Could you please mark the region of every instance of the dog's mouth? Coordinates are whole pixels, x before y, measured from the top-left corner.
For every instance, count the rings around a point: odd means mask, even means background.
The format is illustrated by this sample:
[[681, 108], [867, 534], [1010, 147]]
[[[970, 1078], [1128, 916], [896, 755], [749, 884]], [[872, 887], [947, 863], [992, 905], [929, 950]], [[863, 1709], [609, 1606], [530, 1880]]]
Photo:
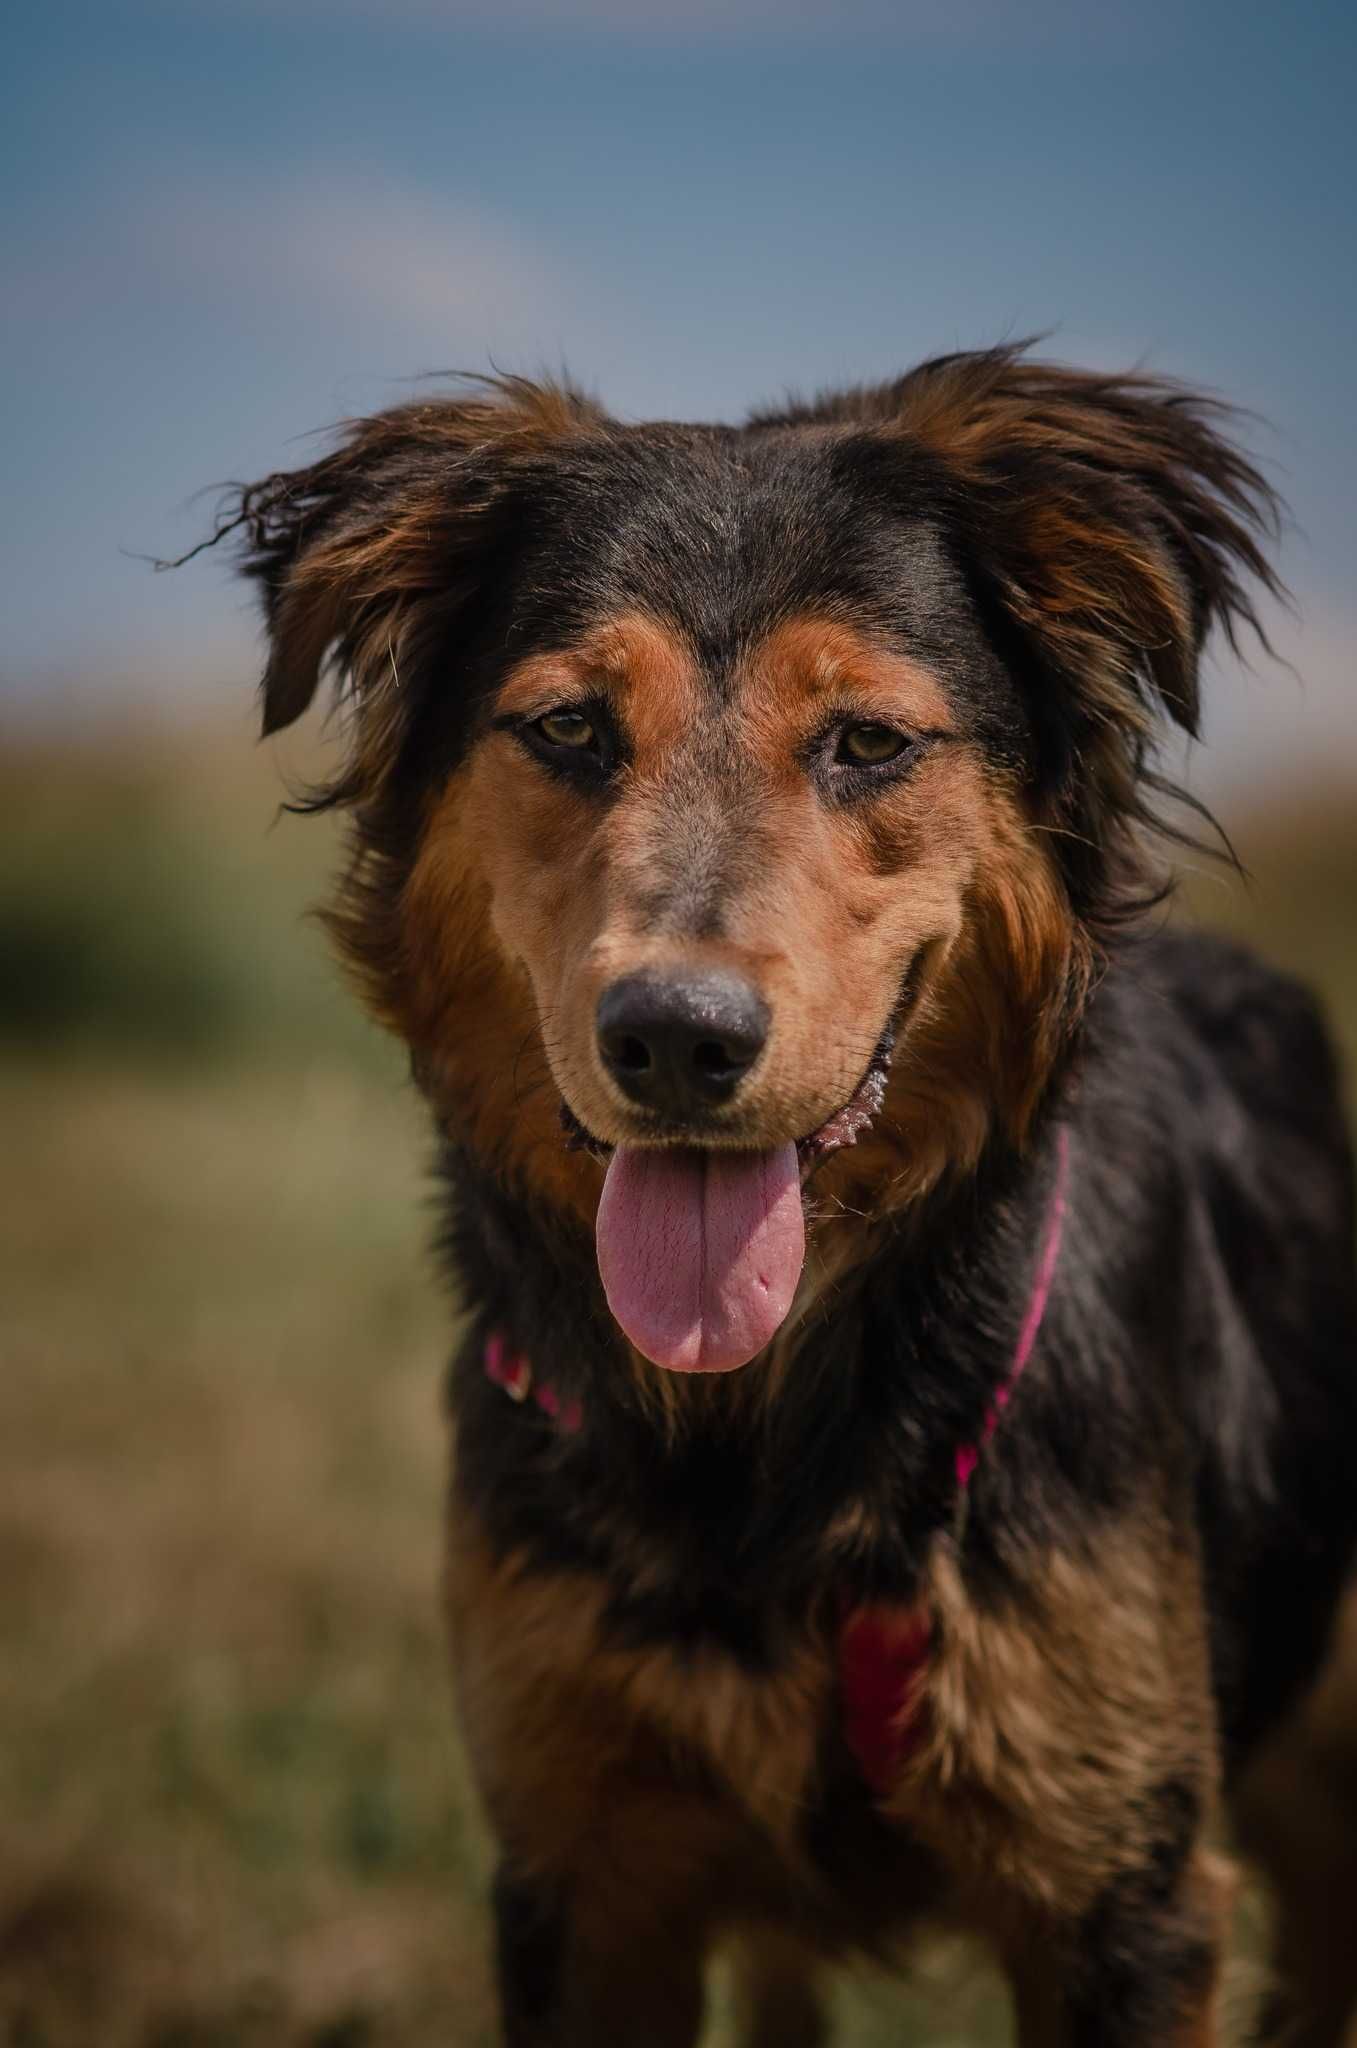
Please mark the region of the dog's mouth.
[[[854, 1144], [869, 1130], [884, 1101], [893, 1050], [905, 1006], [903, 1002], [893, 1014], [852, 1096], [816, 1129], [794, 1142], [803, 1185], [822, 1161], [836, 1151]], [[563, 1098], [559, 1106], [559, 1118], [568, 1151], [583, 1151], [603, 1161], [610, 1161], [621, 1148], [615, 1147], [591, 1133]], [[669, 1140], [657, 1135], [657, 1146], [667, 1144], [669, 1149], [685, 1149], [682, 1135]], [[707, 1151], [715, 1148], [699, 1146], [695, 1132], [687, 1149]], [[738, 1157], [740, 1147], [721, 1148]]]
[[609, 1158], [597, 1215], [596, 1240], [600, 1273], [611, 1312], [637, 1351], [657, 1365], [673, 1371], [723, 1372], [742, 1366], [767, 1346], [791, 1309], [805, 1257], [804, 1184], [822, 1160], [862, 1138], [882, 1106], [896, 1035], [907, 1004], [904, 993], [852, 1096], [816, 1129], [799, 1140], [768, 1148], [740, 1150], [688, 1144], [600, 1146], [562, 1104], [567, 1140]]

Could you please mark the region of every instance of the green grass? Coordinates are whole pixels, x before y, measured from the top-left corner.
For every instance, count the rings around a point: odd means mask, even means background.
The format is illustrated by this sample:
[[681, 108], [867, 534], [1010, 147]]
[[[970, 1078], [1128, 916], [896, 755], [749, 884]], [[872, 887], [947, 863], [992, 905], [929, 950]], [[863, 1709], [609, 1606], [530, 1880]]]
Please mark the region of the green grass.
[[[12, 750], [0, 777], [0, 1302], [0, 2044], [30, 2048], [398, 2048], [491, 2040], [483, 1907], [488, 1854], [453, 1731], [437, 1592], [445, 1449], [439, 1390], [452, 1314], [424, 1258], [427, 1136], [397, 1052], [360, 1021], [303, 913], [337, 854], [329, 821], [274, 819], [276, 770], [235, 737], [191, 736], [101, 751]], [[1271, 894], [1216, 906], [1235, 924], [1266, 921], [1272, 948], [1331, 986], [1350, 1046], [1357, 1038], [1353, 835], [1337, 812], [1244, 835]], [[842, 2000], [843, 2046], [998, 2044], [1009, 2036], [992, 1979], [933, 1955], [948, 1996], [851, 1987]]]

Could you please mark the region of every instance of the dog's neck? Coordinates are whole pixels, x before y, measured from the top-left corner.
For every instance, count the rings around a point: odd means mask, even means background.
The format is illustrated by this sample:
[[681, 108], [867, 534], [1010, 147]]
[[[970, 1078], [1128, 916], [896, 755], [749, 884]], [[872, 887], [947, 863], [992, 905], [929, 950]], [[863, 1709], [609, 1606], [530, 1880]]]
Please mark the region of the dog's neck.
[[[507, 1548], [523, 1543], [522, 1502], [549, 1494], [562, 1458], [584, 1462], [565, 1478], [577, 1523], [587, 1498], [601, 1567], [644, 1556], [646, 1572], [694, 1602], [731, 1598], [730, 1583], [785, 1587], [789, 1609], [831, 1563], [839, 1585], [876, 1592], [913, 1586], [933, 1536], [957, 1511], [957, 1447], [979, 1442], [1021, 1332], [1058, 1172], [1054, 1130], [1040, 1130], [1026, 1158], [995, 1150], [960, 1186], [937, 1192], [904, 1230], [882, 1226], [859, 1265], [812, 1306], [782, 1347], [736, 1374], [673, 1376], [634, 1358], [605, 1309], [591, 1239], [574, 1221], [513, 1193], [465, 1153], [448, 1146], [441, 1162], [450, 1205], [446, 1243], [471, 1320], [453, 1378], [460, 1433], [481, 1510]], [[541, 1417], [517, 1410], [485, 1375], [485, 1343], [497, 1331], [561, 1403], [580, 1407], [584, 1426], [561, 1445]], [[751, 1486], [754, 1463], [778, 1485]]]

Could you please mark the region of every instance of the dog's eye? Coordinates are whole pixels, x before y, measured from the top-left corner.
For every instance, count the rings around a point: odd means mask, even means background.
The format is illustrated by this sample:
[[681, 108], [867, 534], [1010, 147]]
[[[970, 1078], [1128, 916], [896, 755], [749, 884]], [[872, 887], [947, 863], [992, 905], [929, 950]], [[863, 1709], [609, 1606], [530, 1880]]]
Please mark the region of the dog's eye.
[[600, 751], [598, 734], [592, 722], [582, 713], [567, 709], [546, 713], [536, 720], [533, 729], [550, 746], [579, 751]]
[[912, 744], [906, 735], [884, 724], [864, 722], [846, 727], [840, 735], [836, 755], [837, 760], [844, 763], [867, 766], [880, 765], [898, 759]]

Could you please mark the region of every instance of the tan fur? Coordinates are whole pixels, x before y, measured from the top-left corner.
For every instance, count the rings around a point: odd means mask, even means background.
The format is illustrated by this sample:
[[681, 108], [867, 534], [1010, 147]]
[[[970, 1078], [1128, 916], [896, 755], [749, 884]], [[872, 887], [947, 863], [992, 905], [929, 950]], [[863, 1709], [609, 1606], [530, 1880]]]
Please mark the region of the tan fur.
[[1118, 1876], [1143, 1867], [1163, 1823], [1154, 1796], [1166, 1783], [1190, 1786], [1209, 1807], [1216, 1793], [1205, 1760], [1213, 1754], [1213, 1720], [1196, 1561], [1176, 1550], [1166, 1525], [1149, 1510], [1108, 1532], [1095, 1562], [1064, 1551], [1050, 1554], [1034, 1586], [1030, 1611], [983, 1612], [971, 1601], [951, 1550], [940, 1546], [928, 1579], [937, 1637], [926, 1687], [925, 1736], [889, 1803], [889, 1810], [970, 1877], [982, 1896], [992, 1888], [1061, 1919], [1077, 1918]]
[[670, 1649], [618, 1649], [604, 1625], [606, 1586], [581, 1574], [535, 1574], [516, 1558], [493, 1562], [459, 1515], [452, 1533], [448, 1582], [458, 1674], [471, 1746], [491, 1787], [491, 1805], [512, 1841], [531, 1833], [548, 1863], [564, 1853], [579, 1829], [593, 1824], [599, 1782], [634, 1767], [637, 1756], [663, 1757], [677, 1784], [720, 1785], [722, 1797], [794, 1858], [793, 1838], [813, 1789], [816, 1742], [830, 1710], [833, 1670], [828, 1643], [812, 1636], [767, 1677], [750, 1674], [715, 1649], [684, 1656]]

